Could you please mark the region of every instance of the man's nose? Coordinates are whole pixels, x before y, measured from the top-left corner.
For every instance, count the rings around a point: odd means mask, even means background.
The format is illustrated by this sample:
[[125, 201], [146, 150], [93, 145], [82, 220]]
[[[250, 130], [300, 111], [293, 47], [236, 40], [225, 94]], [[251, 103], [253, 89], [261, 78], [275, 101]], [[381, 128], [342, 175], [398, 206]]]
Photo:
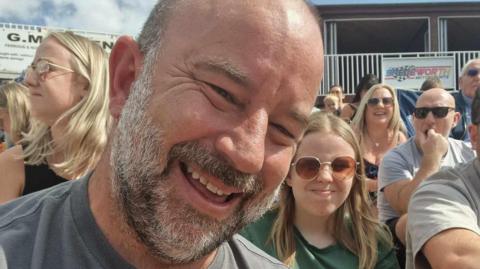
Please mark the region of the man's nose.
[[262, 168], [265, 157], [265, 142], [268, 125], [268, 116], [264, 113], [259, 112], [247, 118], [240, 124], [236, 126], [232, 129], [219, 136], [216, 142], [216, 148], [224, 157], [230, 161], [235, 168], [242, 172], [246, 173], [255, 174], [259, 173]]
[[431, 123], [435, 122], [436, 119], [435, 116], [434, 116], [432, 111], [429, 111], [425, 119], [425, 121]]

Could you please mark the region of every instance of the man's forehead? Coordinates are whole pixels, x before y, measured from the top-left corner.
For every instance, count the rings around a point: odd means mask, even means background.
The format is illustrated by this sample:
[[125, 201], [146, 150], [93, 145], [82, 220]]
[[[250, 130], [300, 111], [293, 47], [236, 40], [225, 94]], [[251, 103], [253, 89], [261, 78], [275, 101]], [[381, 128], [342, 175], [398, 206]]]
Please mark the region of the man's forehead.
[[470, 63], [468, 67], [470, 68], [474, 67], [476, 68], [480, 68], [480, 59], [478, 60], [476, 60], [471, 63]]
[[468, 77], [467, 75], [467, 71], [470, 69], [480, 69], [480, 59], [472, 61], [469, 65], [468, 63], [468, 66], [463, 70], [465, 70], [463, 74], [462, 75], [466, 77]]
[[426, 105], [429, 106], [455, 106], [455, 101], [452, 95], [446, 91], [442, 89], [438, 88], [434, 88], [424, 92], [418, 99], [416, 105], [416, 107], [421, 107]]

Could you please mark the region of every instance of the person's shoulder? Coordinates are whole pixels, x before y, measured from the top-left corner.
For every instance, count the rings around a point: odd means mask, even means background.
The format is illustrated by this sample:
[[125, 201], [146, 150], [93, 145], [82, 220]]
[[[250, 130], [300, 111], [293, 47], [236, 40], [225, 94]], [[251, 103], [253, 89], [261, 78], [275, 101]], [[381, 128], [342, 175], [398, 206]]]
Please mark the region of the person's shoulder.
[[268, 238], [274, 222], [277, 216], [278, 210], [274, 209], [267, 212], [264, 215], [254, 222], [249, 224], [242, 229], [239, 233], [244, 237], [253, 243], [257, 245], [264, 245]]
[[25, 181], [24, 162], [22, 157], [23, 155], [23, 151], [21, 146], [14, 146], [0, 154], [0, 169], [1, 173], [0, 182], [0, 203], [2, 203], [15, 198], [20, 195]]
[[451, 137], [447, 137], [449, 143], [459, 147], [466, 147], [470, 148], [470, 144], [462, 140], [456, 139]]
[[57, 210], [64, 205], [65, 200], [70, 194], [72, 186], [76, 182], [70, 181], [51, 188], [36, 192], [29, 195], [23, 196], [0, 206], [0, 239], [3, 232], [14, 229], [14, 226], [38, 222], [40, 218], [49, 218], [56, 214], [61, 214], [61, 212]]
[[455, 196], [458, 194], [462, 194], [466, 188], [464, 180], [468, 169], [473, 165], [473, 160], [466, 163], [461, 163], [453, 167], [443, 167], [438, 171], [429, 177], [420, 184], [412, 195], [411, 203], [415, 203], [418, 199], [429, 198], [436, 198], [440, 199], [448, 197], [452, 199], [454, 198], [450, 196]]
[[288, 267], [275, 258], [269, 255], [242, 236], [236, 233], [228, 243], [230, 248], [234, 254], [236, 260], [241, 259], [245, 264], [246, 268], [286, 268]]
[[448, 140], [449, 144], [458, 149], [458, 150], [465, 151], [472, 154], [473, 155], [474, 153], [471, 147], [471, 144], [462, 140], [460, 140], [450, 137], [448, 137]]
[[434, 186], [437, 185], [457, 185], [463, 182], [463, 179], [467, 178], [470, 171], [475, 169], [475, 165], [476, 159], [473, 159], [467, 162], [457, 164], [453, 167], [447, 166], [442, 167], [435, 173], [426, 179], [418, 188], [424, 188], [430, 185]]

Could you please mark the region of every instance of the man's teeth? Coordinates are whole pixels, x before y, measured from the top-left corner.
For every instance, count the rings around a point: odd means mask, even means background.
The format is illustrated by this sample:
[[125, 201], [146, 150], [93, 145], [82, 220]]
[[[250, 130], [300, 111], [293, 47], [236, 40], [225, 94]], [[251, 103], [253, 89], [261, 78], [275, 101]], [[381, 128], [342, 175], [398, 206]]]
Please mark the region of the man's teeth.
[[201, 176], [197, 172], [193, 171], [190, 167], [187, 168], [188, 172], [191, 173], [193, 179], [196, 179], [210, 191], [220, 196], [229, 195], [232, 193], [225, 193], [223, 192], [208, 181], [208, 180]]

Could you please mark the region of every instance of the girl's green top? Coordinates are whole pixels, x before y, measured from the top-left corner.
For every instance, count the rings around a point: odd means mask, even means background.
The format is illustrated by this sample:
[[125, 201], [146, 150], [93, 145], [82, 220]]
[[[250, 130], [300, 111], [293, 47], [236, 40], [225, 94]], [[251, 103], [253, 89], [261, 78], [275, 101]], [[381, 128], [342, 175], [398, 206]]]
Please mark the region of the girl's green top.
[[[294, 228], [294, 235], [296, 250], [294, 266], [291, 268], [298, 269], [355, 269], [359, 268], [359, 260], [356, 255], [340, 244], [336, 244], [320, 249], [308, 243], [308, 242], [296, 228]], [[277, 213], [276, 209], [267, 213], [257, 221], [244, 228], [240, 233], [242, 235], [258, 247], [274, 257], [278, 258], [274, 249], [273, 243], [268, 240]], [[388, 247], [386, 243], [379, 242], [378, 258], [375, 269], [398, 269], [399, 267], [393, 247]]]

